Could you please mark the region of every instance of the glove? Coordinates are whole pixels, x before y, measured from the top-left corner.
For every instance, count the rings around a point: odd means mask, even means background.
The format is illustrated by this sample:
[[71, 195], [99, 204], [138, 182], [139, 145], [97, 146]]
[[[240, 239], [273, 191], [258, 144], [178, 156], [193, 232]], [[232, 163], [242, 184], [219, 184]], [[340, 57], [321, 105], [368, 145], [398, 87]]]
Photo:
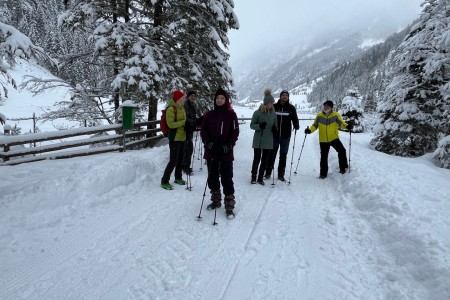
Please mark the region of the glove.
[[295, 125], [294, 128], [295, 130], [299, 130], [299, 125]]
[[306, 133], [304, 134], [311, 134], [311, 130], [308, 128], [306, 128], [304, 132]]
[[353, 128], [353, 126], [352, 122], [348, 122], [347, 125], [346, 129], [347, 128], [350, 132]]
[[267, 125], [267, 122], [263, 122], [259, 124], [260, 129], [265, 129]]
[[278, 130], [276, 126], [274, 124], [272, 127], [272, 132], [273, 134], [277, 134], [278, 132]]
[[222, 148], [223, 154], [226, 154], [232, 151], [233, 147], [229, 145], [223, 145]]
[[208, 148], [211, 152], [214, 146], [214, 142], [210, 141], [212, 142], [208, 142], [206, 145], [207, 149]]

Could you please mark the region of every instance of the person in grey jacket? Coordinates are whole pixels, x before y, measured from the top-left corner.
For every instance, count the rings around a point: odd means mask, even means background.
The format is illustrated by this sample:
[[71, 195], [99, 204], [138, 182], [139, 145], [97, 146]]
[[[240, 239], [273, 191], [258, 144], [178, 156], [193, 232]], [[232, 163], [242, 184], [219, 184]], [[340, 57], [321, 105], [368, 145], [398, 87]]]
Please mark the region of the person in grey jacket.
[[250, 126], [255, 131], [254, 133], [252, 147], [254, 150], [254, 155], [251, 173], [251, 183], [253, 184], [257, 183], [264, 185], [263, 177], [266, 169], [267, 161], [269, 154], [273, 148], [273, 132], [277, 132], [277, 119], [273, 105], [275, 101], [269, 88], [264, 91], [264, 97], [263, 102], [259, 108], [253, 114]]

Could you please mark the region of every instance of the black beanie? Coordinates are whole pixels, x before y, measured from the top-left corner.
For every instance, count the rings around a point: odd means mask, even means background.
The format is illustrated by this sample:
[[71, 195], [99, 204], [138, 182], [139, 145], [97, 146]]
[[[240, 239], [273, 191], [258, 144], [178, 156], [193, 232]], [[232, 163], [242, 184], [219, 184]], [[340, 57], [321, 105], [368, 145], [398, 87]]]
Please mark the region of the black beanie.
[[191, 95], [196, 95], [198, 94], [194, 91], [189, 91], [187, 94], [187, 98]]
[[221, 88], [218, 88], [215, 94], [214, 101], [215, 101], [218, 95], [223, 95], [225, 98], [227, 103], [228, 101], [229, 103], [229, 96], [227, 92]]
[[287, 90], [282, 90], [284, 91], [281, 91], [279, 98], [280, 96], [280, 99], [283, 94], [287, 94], [289, 98], [289, 92]]
[[327, 105], [331, 107], [332, 109], [334, 105], [332, 101], [330, 100], [328, 100], [324, 102], [323, 105]]

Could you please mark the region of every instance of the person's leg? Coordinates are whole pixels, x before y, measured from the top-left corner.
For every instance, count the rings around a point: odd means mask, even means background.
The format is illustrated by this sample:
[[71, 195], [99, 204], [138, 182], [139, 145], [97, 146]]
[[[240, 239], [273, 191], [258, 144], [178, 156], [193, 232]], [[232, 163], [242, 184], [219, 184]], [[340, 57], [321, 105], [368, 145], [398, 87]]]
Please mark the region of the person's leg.
[[328, 156], [330, 147], [330, 143], [320, 143], [321, 154], [320, 165], [320, 177], [324, 178], [327, 177], [328, 169]]
[[257, 181], [259, 182], [263, 182], [263, 180], [264, 174], [266, 169], [267, 161], [269, 154], [272, 150], [273, 149], [264, 149], [262, 150], [261, 163], [259, 169], [259, 171]]
[[183, 164], [183, 170], [187, 173], [191, 171], [191, 166], [193, 150], [193, 143], [192, 136], [188, 136], [190, 137], [187, 137], [186, 142], [185, 152]]
[[289, 148], [290, 138], [284, 138], [280, 140], [280, 155], [278, 167], [278, 178], [280, 179], [284, 179], [286, 165], [287, 159], [287, 155]]
[[210, 189], [211, 197], [211, 203], [207, 207], [209, 210], [217, 208], [221, 206], [221, 198], [220, 183], [219, 178], [220, 162], [215, 160], [208, 160], [207, 163], [208, 173], [208, 177], [207, 182]]
[[231, 161], [223, 161], [225, 162], [221, 162], [220, 171], [221, 176], [220, 176], [223, 189], [223, 192], [225, 196], [224, 199], [225, 209], [234, 209], [235, 205], [235, 198], [234, 194], [235, 192], [234, 188], [233, 175], [233, 162]]
[[184, 158], [184, 156], [185, 142], [181, 142], [174, 142], [177, 143], [178, 153], [175, 170], [175, 179], [182, 179], [182, 166]]
[[274, 141], [274, 147], [272, 151], [270, 151], [268, 158], [266, 167], [265, 178], [268, 179], [271, 177], [272, 172], [274, 168], [276, 158], [279, 147], [279, 138], [275, 138]]
[[340, 139], [336, 139], [330, 143], [333, 148], [337, 151], [338, 155], [338, 159], [340, 171], [341, 173], [345, 173], [348, 167], [348, 163], [346, 154], [346, 150]]
[[260, 148], [254, 148], [254, 155], [251, 172], [251, 177], [252, 181], [256, 180], [257, 172], [261, 157], [262, 152]]
[[176, 166], [178, 160], [179, 152], [179, 144], [176, 142], [170, 141], [169, 144], [170, 157], [165, 169], [161, 182], [163, 184], [169, 183], [171, 174]]

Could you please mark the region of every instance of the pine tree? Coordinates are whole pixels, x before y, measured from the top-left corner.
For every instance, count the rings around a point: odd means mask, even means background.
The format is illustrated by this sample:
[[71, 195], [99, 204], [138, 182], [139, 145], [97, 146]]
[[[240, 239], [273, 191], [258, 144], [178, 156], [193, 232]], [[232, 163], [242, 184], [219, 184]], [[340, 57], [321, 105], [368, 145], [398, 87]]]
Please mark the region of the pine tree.
[[382, 101], [379, 105], [380, 119], [375, 128], [375, 137], [371, 142], [375, 149], [386, 153], [404, 156], [416, 156], [435, 151], [441, 131], [448, 131], [444, 115], [448, 101], [448, 89], [450, 62], [448, 31], [450, 8], [448, 1], [440, 0], [430, 0], [425, 2], [424, 10], [416, 26], [412, 28], [410, 33], [405, 40], [398, 48], [394, 57], [393, 79], [386, 90]]
[[156, 119], [156, 108], [158, 99], [166, 99], [175, 88], [191, 88], [210, 93], [217, 87], [232, 88], [231, 70], [228, 66], [228, 55], [223, 49], [229, 45], [227, 34], [228, 30], [238, 27], [237, 19], [233, 12], [233, 2], [229, 0], [167, 1], [108, 1], [96, 0], [94, 1], [77, 1], [60, 19], [61, 23], [72, 28], [78, 28], [89, 34], [90, 41], [95, 46], [90, 59], [104, 65], [112, 75], [103, 79], [102, 85], [113, 97], [114, 107], [118, 108], [120, 99], [132, 98], [148, 109], [148, 120]]
[[353, 126], [352, 132], [358, 133], [359, 132], [364, 132], [365, 126], [363, 117], [362, 100], [357, 89], [353, 88], [347, 91], [348, 95], [342, 99], [341, 103], [339, 107], [339, 112], [342, 116], [346, 123], [352, 122]]

